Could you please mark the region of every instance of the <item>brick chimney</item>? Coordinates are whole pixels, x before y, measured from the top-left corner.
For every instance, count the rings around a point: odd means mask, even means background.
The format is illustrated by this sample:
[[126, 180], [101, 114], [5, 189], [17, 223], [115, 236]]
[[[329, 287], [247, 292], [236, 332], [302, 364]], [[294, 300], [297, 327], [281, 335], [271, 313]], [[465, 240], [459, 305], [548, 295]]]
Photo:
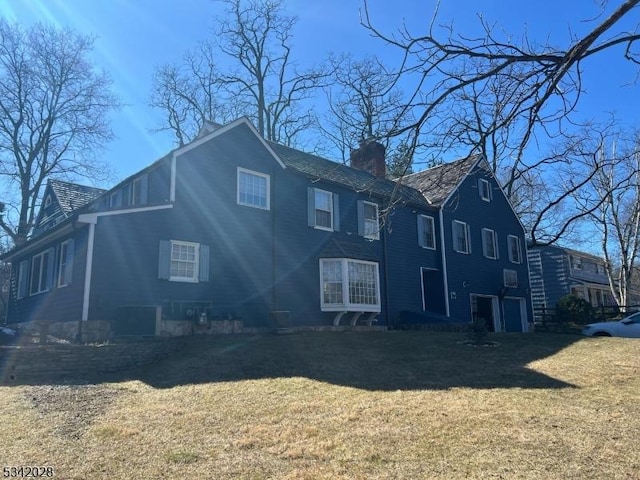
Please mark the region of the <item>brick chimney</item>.
[[386, 174], [385, 153], [385, 146], [374, 140], [362, 140], [358, 149], [351, 151], [350, 156], [350, 161], [351, 167], [368, 172], [379, 178], [385, 178]]

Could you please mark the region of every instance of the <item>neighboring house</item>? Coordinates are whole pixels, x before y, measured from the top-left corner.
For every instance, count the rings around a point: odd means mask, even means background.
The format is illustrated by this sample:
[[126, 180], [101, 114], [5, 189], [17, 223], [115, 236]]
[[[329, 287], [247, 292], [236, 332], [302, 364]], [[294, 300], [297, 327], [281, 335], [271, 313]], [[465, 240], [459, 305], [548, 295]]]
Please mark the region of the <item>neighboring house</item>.
[[[69, 201], [51, 181], [45, 193], [45, 203], [32, 239], [1, 257], [13, 264], [12, 292], [8, 316], [9, 322], [43, 321], [70, 322], [86, 332], [90, 324], [109, 324], [119, 334], [174, 334], [208, 328], [213, 319], [241, 318], [245, 327], [377, 324], [392, 327], [403, 312], [416, 312], [445, 321], [468, 322], [475, 316], [485, 318], [492, 331], [526, 331], [532, 318], [523, 228], [483, 158], [472, 157], [409, 176], [401, 182], [385, 179], [384, 146], [369, 142], [352, 153], [350, 167], [262, 139], [249, 121], [244, 118], [223, 126], [210, 124], [195, 141], [174, 151], [85, 204], [66, 212]], [[78, 196], [83, 187], [67, 189], [70, 197]]]
[[594, 307], [615, 305], [606, 273], [604, 260], [594, 255], [558, 246], [537, 246], [528, 248], [532, 304], [534, 309], [553, 309], [561, 297], [571, 294], [575, 295], [588, 301]]

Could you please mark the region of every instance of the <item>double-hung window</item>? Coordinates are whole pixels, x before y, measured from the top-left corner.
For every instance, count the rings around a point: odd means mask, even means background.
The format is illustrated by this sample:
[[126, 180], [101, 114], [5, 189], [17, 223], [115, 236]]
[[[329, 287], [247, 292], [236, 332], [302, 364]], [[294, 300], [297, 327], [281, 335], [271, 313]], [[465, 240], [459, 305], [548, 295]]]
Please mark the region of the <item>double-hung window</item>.
[[170, 280], [178, 281], [197, 282], [199, 255], [199, 245], [194, 243], [171, 241], [171, 248]]
[[380, 296], [378, 263], [374, 262], [344, 258], [336, 259], [320, 259], [321, 307], [323, 311], [339, 311], [346, 310], [368, 312], [380, 312]]
[[380, 231], [378, 216], [378, 205], [375, 203], [364, 201], [358, 201], [358, 225], [359, 235], [371, 240], [378, 240], [380, 235], [379, 229]]
[[454, 220], [452, 223], [453, 247], [454, 251], [465, 254], [469, 254], [471, 250], [470, 247], [470, 237], [469, 228], [468, 224], [460, 221]]
[[186, 282], [195, 283], [209, 280], [209, 246], [197, 243], [184, 241], [171, 240], [160, 242], [158, 278], [178, 282]]
[[494, 230], [483, 228], [482, 231], [483, 250], [483, 254], [486, 258], [493, 259], [498, 259], [498, 253], [497, 238]]
[[73, 240], [67, 240], [60, 245], [60, 252], [58, 274], [58, 287], [62, 287], [71, 284], [73, 267], [73, 250], [74, 244]]
[[317, 229], [332, 231], [339, 231], [339, 196], [335, 193], [317, 188], [309, 187], [308, 192], [308, 225]]
[[522, 263], [522, 254], [521, 245], [519, 237], [512, 235], [508, 235], [508, 242], [509, 258], [510, 262], [518, 264]]
[[422, 215], [418, 215], [417, 218], [418, 240], [419, 246], [430, 249], [436, 249], [435, 229], [435, 225], [434, 218], [430, 216]]
[[53, 283], [54, 257], [54, 249], [51, 248], [33, 257], [31, 268], [31, 273], [30, 294], [33, 295], [45, 292], [49, 290]]
[[269, 175], [253, 171], [238, 167], [237, 174], [237, 204], [266, 210], [270, 210], [270, 179]]

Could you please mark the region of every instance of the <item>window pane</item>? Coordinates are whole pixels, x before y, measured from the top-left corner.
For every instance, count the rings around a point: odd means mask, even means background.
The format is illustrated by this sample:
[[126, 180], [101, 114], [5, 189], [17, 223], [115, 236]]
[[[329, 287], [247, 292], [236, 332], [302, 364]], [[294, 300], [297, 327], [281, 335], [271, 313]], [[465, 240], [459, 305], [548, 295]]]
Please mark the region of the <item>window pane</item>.
[[364, 233], [365, 237], [378, 238], [379, 234], [378, 211], [377, 206], [373, 204], [368, 203], [364, 203]]
[[353, 304], [368, 305], [378, 305], [376, 282], [376, 276], [375, 265], [356, 262], [348, 262], [349, 284], [349, 303]]
[[35, 257], [34, 256], [32, 268], [31, 277], [30, 293], [39, 293], [39, 288], [41, 273], [41, 267], [42, 255], [39, 255]]
[[435, 238], [434, 223], [432, 217], [421, 217], [423, 222], [424, 228], [424, 237], [423, 242], [426, 247], [431, 248], [435, 248]]
[[488, 229], [483, 229], [484, 254], [488, 258], [494, 259], [497, 258], [497, 254], [495, 240], [495, 235], [493, 231]]
[[341, 261], [323, 261], [323, 302], [326, 304], [344, 304], [342, 284], [342, 265]]
[[521, 263], [521, 255], [519, 238], [512, 236], [509, 237], [510, 254], [510, 258], [511, 262], [516, 263]]
[[453, 226], [454, 244], [454, 249], [459, 252], [465, 253], [469, 252], [468, 251], [466, 224], [458, 222], [454, 222]]
[[188, 279], [196, 279], [197, 265], [197, 252], [196, 245], [192, 245], [179, 243], [172, 243], [171, 253], [170, 276]]
[[250, 172], [239, 171], [238, 196], [239, 203], [241, 204], [263, 208], [267, 208], [267, 199], [268, 195], [267, 178], [263, 176], [249, 173]]
[[332, 211], [332, 204], [331, 193], [329, 192], [319, 190], [315, 190], [315, 205], [316, 209], [328, 211]]

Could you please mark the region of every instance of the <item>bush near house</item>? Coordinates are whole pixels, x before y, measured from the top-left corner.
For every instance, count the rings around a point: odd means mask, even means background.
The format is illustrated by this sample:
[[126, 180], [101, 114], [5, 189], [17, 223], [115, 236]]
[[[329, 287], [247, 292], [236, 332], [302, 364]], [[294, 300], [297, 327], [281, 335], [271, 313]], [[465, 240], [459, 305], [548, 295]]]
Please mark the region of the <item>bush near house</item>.
[[563, 296], [558, 302], [556, 308], [556, 314], [559, 322], [583, 325], [590, 323], [594, 321], [594, 309], [589, 302], [575, 295], [570, 295]]

